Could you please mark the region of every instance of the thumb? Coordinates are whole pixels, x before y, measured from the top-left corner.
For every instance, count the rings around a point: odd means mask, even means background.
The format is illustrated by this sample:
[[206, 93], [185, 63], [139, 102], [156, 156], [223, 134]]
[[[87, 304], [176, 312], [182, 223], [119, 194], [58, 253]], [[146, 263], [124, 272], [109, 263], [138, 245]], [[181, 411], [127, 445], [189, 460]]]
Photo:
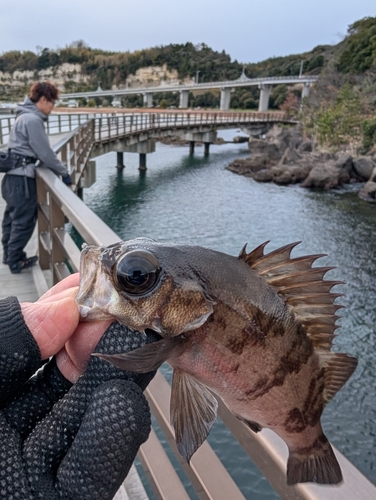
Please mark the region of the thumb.
[[77, 328], [79, 321], [79, 311], [73, 297], [65, 297], [54, 302], [47, 302], [25, 303], [21, 304], [21, 308], [25, 322], [36, 341], [40, 350], [42, 359], [46, 359], [51, 356], [57, 353], [64, 345]]

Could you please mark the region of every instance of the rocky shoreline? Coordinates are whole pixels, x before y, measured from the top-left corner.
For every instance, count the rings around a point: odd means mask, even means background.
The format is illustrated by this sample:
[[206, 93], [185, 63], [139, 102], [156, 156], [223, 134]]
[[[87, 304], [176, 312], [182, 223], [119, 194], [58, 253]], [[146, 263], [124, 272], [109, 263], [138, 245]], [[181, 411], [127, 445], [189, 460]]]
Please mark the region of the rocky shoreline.
[[348, 183], [361, 182], [366, 182], [359, 194], [362, 199], [371, 203], [376, 203], [376, 161], [373, 155], [355, 157], [344, 151], [333, 153], [318, 148], [314, 141], [305, 139], [299, 126], [298, 127], [288, 128], [273, 127], [266, 135], [264, 139], [249, 138], [249, 149], [252, 155], [248, 158], [235, 160], [226, 168], [236, 174], [248, 176], [260, 182], [274, 182], [282, 185], [298, 183], [303, 187], [312, 187], [321, 188], [325, 190], [334, 189]]

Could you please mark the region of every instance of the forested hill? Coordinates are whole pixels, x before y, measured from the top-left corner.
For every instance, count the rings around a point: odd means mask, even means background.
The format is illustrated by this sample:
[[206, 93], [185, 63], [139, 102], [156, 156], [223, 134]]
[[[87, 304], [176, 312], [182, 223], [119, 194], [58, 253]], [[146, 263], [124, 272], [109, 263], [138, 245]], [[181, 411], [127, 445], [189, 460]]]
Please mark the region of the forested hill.
[[336, 46], [318, 46], [309, 52], [281, 57], [273, 57], [257, 63], [233, 60], [225, 51], [219, 52], [212, 49], [203, 43], [196, 45], [189, 42], [185, 44], [173, 44], [129, 52], [112, 52], [91, 48], [81, 40], [59, 49], [41, 48], [37, 51], [11, 51], [2, 53], [0, 57], [0, 72], [12, 74], [16, 71], [33, 71], [36, 75], [42, 70], [58, 67], [65, 63], [80, 64], [82, 73], [88, 77], [88, 84], [100, 81], [102, 88], [107, 88], [125, 81], [128, 76], [134, 74], [141, 68], [166, 65], [169, 70], [176, 70], [179, 79], [194, 78], [198, 70], [200, 81], [214, 81], [239, 78], [244, 66], [247, 77], [268, 76], [285, 76], [299, 74], [301, 60], [305, 74], [317, 74], [335, 57], [337, 67], [340, 72], [363, 72], [376, 66], [376, 18], [366, 18], [356, 22], [348, 28], [348, 36]]
[[[346, 37], [336, 45], [319, 45], [308, 52], [281, 57], [272, 57], [258, 63], [234, 60], [224, 51], [215, 51], [204, 43], [195, 45], [191, 43], [166, 45], [130, 52], [111, 52], [92, 48], [82, 41], [74, 42], [61, 49], [39, 48], [35, 51], [11, 51], [0, 54], [0, 101], [18, 100], [27, 93], [30, 83], [36, 79], [50, 78], [58, 83], [59, 87], [67, 92], [95, 89], [99, 81], [103, 90], [114, 87], [158, 84], [164, 79], [171, 82], [192, 81], [199, 75], [199, 82], [238, 79], [244, 70], [247, 77], [298, 75], [303, 61], [303, 73], [321, 75], [308, 100], [312, 117], [319, 109], [337, 109], [338, 102], [353, 102], [356, 110], [362, 109], [367, 117], [376, 112], [376, 17], [367, 17], [350, 24]], [[231, 108], [258, 109], [258, 90], [255, 86], [236, 90], [232, 95]], [[287, 100], [293, 106], [300, 97], [300, 89], [281, 85], [273, 87], [269, 106], [278, 110]], [[219, 93], [214, 91], [201, 95], [196, 93], [190, 97], [189, 106], [219, 107]], [[178, 94], [156, 94], [154, 104], [163, 107], [178, 105]], [[142, 97], [132, 96], [124, 99], [123, 105], [142, 105]], [[349, 99], [348, 92], [351, 87], [354, 100]], [[342, 93], [339, 92], [344, 85], [348, 85]], [[342, 99], [343, 92], [347, 95], [346, 99]], [[330, 123], [327, 130], [333, 130]], [[98, 105], [106, 103], [93, 102]]]

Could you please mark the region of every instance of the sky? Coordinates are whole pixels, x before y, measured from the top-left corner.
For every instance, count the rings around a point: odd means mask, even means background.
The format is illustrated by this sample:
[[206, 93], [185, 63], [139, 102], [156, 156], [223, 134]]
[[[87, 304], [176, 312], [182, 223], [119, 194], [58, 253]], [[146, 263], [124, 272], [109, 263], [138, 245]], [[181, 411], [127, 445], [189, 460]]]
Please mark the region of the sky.
[[28, 0], [0, 0], [0, 53], [11, 50], [28, 50], [37, 51], [37, 47], [55, 49], [63, 47], [74, 41], [83, 40], [91, 47], [114, 51], [131, 51], [173, 43], [204, 43], [218, 51], [225, 50], [233, 59], [243, 63], [257, 62], [275, 56], [281, 56], [309, 51], [318, 45], [339, 43], [346, 34], [348, 25], [366, 16], [376, 16], [376, 0], [179, 0], [39, 0], [35, 2]]

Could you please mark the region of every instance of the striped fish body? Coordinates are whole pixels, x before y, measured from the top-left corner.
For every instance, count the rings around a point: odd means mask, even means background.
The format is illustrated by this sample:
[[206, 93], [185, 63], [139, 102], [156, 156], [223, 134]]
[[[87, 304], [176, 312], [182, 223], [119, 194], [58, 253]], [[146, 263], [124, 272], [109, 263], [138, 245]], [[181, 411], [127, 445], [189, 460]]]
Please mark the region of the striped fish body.
[[287, 471], [287, 484], [309, 481], [326, 484], [336, 484], [342, 480], [341, 471], [332, 449], [321, 428], [320, 419], [324, 406], [346, 381], [356, 367], [356, 360], [345, 354], [330, 352], [334, 335], [337, 305], [331, 289], [337, 282], [322, 280], [329, 268], [311, 267], [318, 255], [291, 259], [292, 244], [265, 255], [263, 245], [248, 254], [244, 248], [238, 258], [199, 247], [170, 244], [159, 244], [149, 239], [137, 239], [103, 248], [91, 247], [84, 249], [81, 264], [81, 282], [77, 300], [83, 317], [89, 320], [112, 316], [130, 328], [139, 330], [152, 329], [161, 334], [162, 340], [128, 353], [102, 357], [123, 369], [140, 372], [155, 369], [167, 360], [174, 369], [171, 400], [171, 421], [174, 427], [178, 449], [187, 461], [207, 437], [217, 412], [217, 402], [212, 392], [218, 395], [232, 412], [256, 433], [266, 426], [283, 438], [289, 448]]

